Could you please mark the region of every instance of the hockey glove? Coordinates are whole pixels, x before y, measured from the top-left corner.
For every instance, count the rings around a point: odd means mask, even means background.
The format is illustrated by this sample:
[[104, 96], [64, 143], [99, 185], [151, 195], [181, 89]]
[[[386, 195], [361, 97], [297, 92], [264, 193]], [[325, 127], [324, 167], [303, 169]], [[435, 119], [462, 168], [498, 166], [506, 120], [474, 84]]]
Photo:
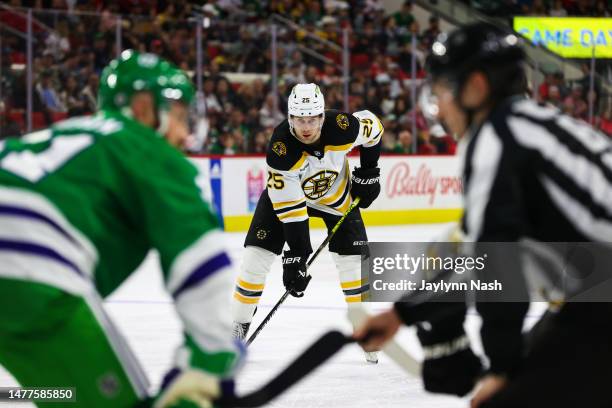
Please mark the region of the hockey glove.
[[203, 371], [195, 369], [190, 369], [182, 372], [177, 369], [173, 369], [165, 377], [161, 392], [153, 404], [153, 408], [176, 408], [184, 406], [203, 408], [213, 408], [213, 401], [222, 395], [226, 395], [233, 392], [233, 382], [227, 380], [227, 384], [222, 384], [219, 379]]
[[381, 190], [380, 183], [380, 168], [362, 168], [356, 167], [353, 171], [351, 181], [351, 193], [352, 197], [360, 197], [359, 208], [368, 208], [378, 196]]
[[282, 260], [283, 266], [283, 283], [286, 289], [289, 290], [291, 295], [295, 297], [301, 297], [305, 294], [303, 293], [311, 279], [311, 276], [307, 274], [306, 270], [307, 254], [299, 254], [289, 250], [290, 251], [284, 251]]
[[[417, 326], [417, 335], [423, 347], [424, 355], [422, 374], [425, 390], [435, 393], [443, 393], [464, 396], [472, 390], [482, 372], [481, 360], [472, 352], [468, 339], [463, 328], [463, 322], [465, 310], [465, 306], [461, 304], [462, 313], [441, 319], [433, 323], [425, 323]], [[448, 307], [453, 308], [455, 304], [449, 302]]]

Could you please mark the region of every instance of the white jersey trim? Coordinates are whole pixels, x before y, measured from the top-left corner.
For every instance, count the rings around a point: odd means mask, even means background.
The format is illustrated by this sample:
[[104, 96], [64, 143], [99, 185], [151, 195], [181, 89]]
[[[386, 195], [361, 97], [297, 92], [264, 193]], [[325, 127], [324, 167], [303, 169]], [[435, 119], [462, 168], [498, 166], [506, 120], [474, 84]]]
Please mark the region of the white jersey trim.
[[170, 267], [166, 282], [167, 290], [173, 294], [198, 267], [208, 260], [225, 251], [226, 247], [223, 234], [217, 230], [211, 230], [203, 235], [189, 247], [181, 252], [175, 259]]
[[[19, 208], [23, 208], [40, 214], [53, 221], [69, 234], [82, 249], [83, 255], [87, 260], [87, 264], [92, 266], [92, 270], [98, 262], [98, 254], [97, 250], [93, 244], [84, 234], [74, 227], [56, 207], [53, 203], [48, 200], [42, 195], [19, 188], [0, 187], [0, 205], [7, 205]], [[87, 273], [92, 271], [83, 271]]]

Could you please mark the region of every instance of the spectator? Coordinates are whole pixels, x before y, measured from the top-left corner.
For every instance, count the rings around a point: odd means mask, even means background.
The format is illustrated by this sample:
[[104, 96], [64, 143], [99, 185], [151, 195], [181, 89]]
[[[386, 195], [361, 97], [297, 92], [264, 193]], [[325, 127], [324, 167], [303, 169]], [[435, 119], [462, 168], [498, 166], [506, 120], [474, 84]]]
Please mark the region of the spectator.
[[262, 107], [259, 112], [260, 122], [261, 127], [271, 127], [278, 125], [284, 118], [284, 116], [275, 105], [275, 98], [273, 94], [268, 94]]
[[441, 125], [437, 124], [430, 128], [430, 133], [433, 138], [432, 143], [436, 146], [437, 154], [447, 154], [454, 155], [456, 151], [457, 144], [454, 138], [450, 135], [443, 129]]
[[[592, 78], [590, 67], [588, 63], [581, 63], [581, 69], [583, 76], [579, 81], [582, 86], [582, 96], [586, 99], [586, 92], [590, 89], [591, 83], [591, 76]], [[596, 75], [593, 79], [594, 90], [596, 94], [596, 102], [598, 99], [599, 95], [601, 95], [601, 84]]]
[[604, 109], [602, 114], [597, 122], [597, 127], [604, 133], [610, 137], [612, 137], [612, 109], [609, 105], [606, 110]]
[[[383, 47], [387, 55], [397, 56], [399, 52], [401, 45], [402, 41], [401, 33], [401, 29], [397, 27], [396, 20], [391, 16], [386, 19], [384, 25], [382, 37]], [[407, 29], [404, 30], [407, 32]]]
[[203, 86], [203, 90], [205, 97], [205, 101], [207, 112], [212, 115], [220, 113], [222, 109], [221, 103], [215, 94], [215, 83], [212, 78], [208, 78], [204, 80]]
[[560, 0], [555, 0], [553, 3], [552, 9], [549, 11], [549, 15], [553, 17], [566, 17], [567, 15], [567, 11], [563, 6], [563, 2]]
[[417, 151], [419, 155], [433, 155], [438, 153], [435, 145], [431, 141], [431, 135], [429, 129], [424, 129], [419, 132], [419, 136], [417, 142]]
[[412, 13], [412, 6], [413, 0], [406, 0], [403, 4], [400, 10], [394, 13], [392, 17], [395, 23], [398, 28], [404, 28], [407, 32], [410, 26], [415, 20], [415, 19]]
[[20, 136], [21, 132], [18, 124], [14, 121], [6, 119], [6, 115], [4, 112], [0, 112], [0, 141], [9, 137], [16, 137]]
[[413, 144], [413, 140], [411, 132], [408, 130], [402, 130], [399, 134], [396, 142], [394, 147], [392, 151], [393, 153], [412, 154], [414, 153]]
[[422, 37], [426, 48], [429, 49], [433, 43], [440, 33], [439, 22], [439, 18], [433, 14], [429, 19], [429, 25], [427, 29], [423, 32]]
[[235, 104], [235, 99], [233, 95], [233, 90], [232, 90], [228, 80], [224, 78], [218, 79], [215, 89], [215, 93], [220, 105], [223, 112], [230, 112]]
[[541, 0], [533, 0], [529, 14], [531, 15], [538, 16], [546, 16], [548, 13], [543, 1]]
[[97, 33], [94, 37], [93, 49], [94, 59], [94, 67], [96, 72], [100, 72], [104, 66], [105, 67], [108, 62], [109, 56], [111, 55], [112, 47], [110, 47], [103, 33]]
[[586, 119], [588, 112], [588, 106], [586, 102], [583, 98], [583, 86], [579, 83], [575, 83], [569, 96], [567, 96], [563, 101], [563, 105], [565, 109], [571, 107], [573, 111], [567, 112], [567, 113], [576, 118]]
[[338, 74], [334, 65], [330, 64], [326, 64], [322, 73], [319, 78], [319, 84], [323, 86], [328, 87], [342, 83], [342, 78]]
[[69, 76], [66, 82], [64, 90], [60, 92], [60, 99], [61, 103], [67, 112], [69, 116], [80, 116], [88, 111], [82, 91], [78, 87], [77, 79], [73, 76]]
[[339, 43], [339, 36], [337, 22], [336, 18], [332, 16], [326, 16], [321, 19], [321, 29], [316, 32], [318, 37], [324, 40], [330, 41], [332, 42]]
[[[211, 24], [203, 30], [205, 71], [203, 87], [210, 125], [207, 147], [221, 149], [221, 135], [230, 132], [233, 143], [240, 146], [239, 151], [255, 148], [256, 133], [285, 119], [286, 95], [296, 82], [317, 82], [325, 91], [327, 107], [344, 110], [346, 101], [350, 110], [370, 109], [380, 114], [390, 135], [402, 128], [411, 128], [414, 115], [419, 132], [428, 127], [419, 112], [413, 115], [408, 92], [403, 83], [410, 77], [412, 54], [417, 57], [417, 78], [422, 77], [427, 45], [439, 31], [439, 24], [435, 16], [421, 38], [419, 23], [414, 19], [412, 1], [403, 1], [401, 10], [385, 17], [379, 0], [361, 0], [357, 2], [309, 0], [276, 0], [269, 6], [307, 27], [299, 30], [277, 29], [277, 43], [279, 78], [276, 110], [271, 110], [268, 95], [270, 88], [261, 78], [230, 83], [220, 71], [269, 74], [271, 57], [268, 17], [270, 11], [254, 0], [223, 0], [222, 4], [207, 0], [204, 12]], [[122, 40], [124, 47], [129, 46], [164, 55], [186, 69], [193, 71], [195, 67], [195, 26], [187, 22], [192, 4], [183, 0], [172, 0], [152, 3], [141, 0], [95, 3], [90, 0], [78, 0], [74, 6], [75, 14], [68, 16], [58, 14], [52, 23], [57, 28], [56, 33], [40, 35], [41, 44], [48, 42], [42, 53], [35, 53], [34, 76], [41, 78], [34, 94], [34, 110], [51, 117], [48, 105], [56, 109], [68, 109], [71, 114], [94, 111], [96, 103], [97, 70], [115, 54], [116, 12], [123, 11]], [[3, 39], [2, 57], [7, 67], [3, 72], [3, 95], [13, 107], [25, 108], [25, 81], [17, 75], [15, 80], [8, 80], [8, 62], [23, 63], [25, 55], [14, 51], [22, 45], [19, 39], [7, 34]], [[343, 78], [337, 67], [341, 60], [340, 54], [312, 40], [306, 30], [332, 41], [340, 41], [340, 28], [350, 29], [351, 66], [348, 101], [344, 98]], [[561, 102], [568, 94], [563, 78], [551, 75], [539, 97], [548, 101], [549, 86], [558, 86]], [[325, 63], [299, 51], [299, 46], [308, 47], [333, 60]], [[46, 103], [42, 104], [42, 71], [51, 77], [44, 93]], [[99, 15], [79, 15], [80, 10], [95, 11], [96, 7], [106, 7]], [[431, 138], [440, 153], [446, 150], [437, 138]], [[70, 30], [61, 31], [65, 20], [70, 22]], [[599, 1], [589, 12], [596, 13], [601, 6]], [[590, 79], [586, 68], [582, 86]], [[554, 91], [553, 102], [563, 107]], [[568, 106], [574, 112], [576, 102], [572, 99]], [[81, 96], [74, 90], [85, 84]], [[417, 39], [415, 50], [410, 42], [413, 37]], [[555, 9], [564, 4], [562, 0], [556, 2]], [[599, 123], [604, 113], [596, 112]], [[58, 88], [59, 84], [66, 84], [67, 89]], [[47, 2], [38, 2], [42, 8]], [[239, 115], [241, 124], [235, 124]], [[24, 2], [13, 0], [20, 5]]]
[[58, 31], [52, 31], [46, 36], [45, 43], [46, 51], [48, 51], [55, 61], [59, 61], [63, 59], [64, 55], [70, 50], [70, 44], [69, 40], [65, 37], [61, 36]]
[[385, 128], [385, 132], [384, 136], [381, 141], [382, 145], [382, 151], [386, 153], [393, 153], [396, 146], [397, 139], [395, 134], [394, 133], [389, 131], [389, 129]]
[[[548, 96], [547, 100], [548, 104], [549, 104], [558, 108], [560, 110], [563, 104], [564, 107], [566, 103], [565, 99], [563, 102], [562, 99], [561, 94], [559, 88], [555, 85], [553, 85], [549, 87], [548, 92]], [[572, 107], [575, 106], [575, 105], [572, 100], [568, 102]]]
[[282, 80], [287, 82], [291, 84], [303, 83], [305, 82], [304, 71], [298, 63], [291, 63], [287, 65], [287, 66], [282, 76]]
[[253, 153], [264, 154], [267, 152], [268, 139], [266, 134], [264, 130], [259, 130], [255, 135], [254, 140]]
[[611, 15], [611, 10], [612, 6], [608, 1], [608, 4], [606, 4], [606, 0], [597, 0], [595, 4], [594, 16], [597, 17], [610, 17]]
[[97, 105], [97, 95], [99, 84], [99, 78], [97, 74], [91, 73], [87, 80], [87, 84], [82, 92], [85, 103], [85, 108], [88, 113], [92, 113], [96, 111]]
[[210, 152], [214, 154], [230, 155], [234, 155], [239, 152], [239, 147], [233, 134], [229, 132], [223, 132], [219, 138], [217, 143], [214, 144], [210, 150]]
[[43, 105], [47, 110], [56, 112], [65, 111], [65, 107], [62, 103], [52, 83], [51, 78], [51, 73], [45, 71], [41, 73], [39, 84], [36, 85], [36, 90], [41, 100]]
[[[236, 139], [246, 140], [250, 140], [250, 135], [251, 133], [248, 127], [244, 123], [244, 115], [242, 111], [237, 108], [233, 108], [229, 113], [229, 118], [227, 122], [223, 127], [223, 131], [226, 132], [232, 133]], [[251, 148], [252, 146], [246, 146]], [[244, 143], [239, 143], [242, 145]]]
[[254, 86], [252, 82], [245, 82], [240, 85], [237, 92], [236, 102], [236, 106], [244, 112], [246, 113], [249, 109], [254, 108], [259, 108], [261, 99], [255, 94]]

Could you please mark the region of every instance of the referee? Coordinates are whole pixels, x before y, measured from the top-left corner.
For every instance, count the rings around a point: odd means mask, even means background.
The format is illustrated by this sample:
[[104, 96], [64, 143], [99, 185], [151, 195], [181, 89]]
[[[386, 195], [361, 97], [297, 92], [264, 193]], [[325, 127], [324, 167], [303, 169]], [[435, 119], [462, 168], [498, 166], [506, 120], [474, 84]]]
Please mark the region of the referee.
[[[448, 131], [460, 138], [458, 150], [463, 170], [465, 212], [461, 223], [462, 233], [471, 242], [514, 242], [527, 239], [543, 243], [562, 242], [612, 243], [612, 146], [607, 137], [583, 123], [526, 98], [525, 54], [516, 35], [486, 23], [476, 23], [464, 26], [433, 43], [428, 63], [431, 85], [431, 99], [435, 104], [438, 118]], [[483, 302], [477, 297], [477, 309], [483, 320], [480, 335], [489, 365], [481, 370], [480, 361], [472, 352], [463, 330], [465, 305], [444, 303], [414, 304], [398, 301], [391, 310], [369, 319], [354, 336], [359, 339], [369, 332], [377, 333], [363, 345], [365, 350], [378, 349], [396, 333], [401, 324], [417, 324], [417, 334], [424, 348], [423, 381], [428, 391], [465, 395], [481, 380], [471, 402], [472, 408], [533, 407], [595, 407], [612, 406], [612, 395], [608, 388], [612, 373], [612, 302], [567, 302], [547, 313], [528, 335], [521, 333], [529, 302]], [[526, 280], [524, 270], [516, 259], [506, 259], [517, 263], [516, 280]]]

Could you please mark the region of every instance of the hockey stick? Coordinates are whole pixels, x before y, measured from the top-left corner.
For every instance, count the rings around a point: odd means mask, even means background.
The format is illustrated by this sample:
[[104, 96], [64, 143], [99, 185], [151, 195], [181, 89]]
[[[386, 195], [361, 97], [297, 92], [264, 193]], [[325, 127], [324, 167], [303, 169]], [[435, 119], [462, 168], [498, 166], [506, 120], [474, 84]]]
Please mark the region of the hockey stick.
[[299, 356], [287, 367], [277, 375], [264, 386], [258, 390], [241, 397], [223, 397], [214, 402], [214, 406], [223, 408], [244, 407], [257, 407], [266, 404], [299, 381], [323, 363], [338, 351], [345, 345], [355, 342], [355, 340], [342, 334], [338, 331], [330, 331], [321, 337]]
[[[241, 397], [233, 396], [220, 398], [214, 402], [214, 406], [222, 408], [231, 408], [242, 407], [246, 408], [257, 407], [266, 404], [302, 379], [326, 361], [346, 345], [356, 342], [354, 338], [346, 336], [338, 331], [333, 330], [326, 333], [304, 351], [288, 366], [260, 389]], [[383, 350], [386, 354], [409, 374], [418, 375], [420, 371], [420, 365], [398, 344], [392, 340], [393, 346], [386, 346]], [[367, 316], [363, 309], [357, 309], [356, 313], [351, 316], [351, 322]], [[367, 342], [369, 336], [377, 334], [371, 331], [362, 341]]]
[[[356, 197], [342, 217], [338, 221], [326, 238], [307, 262], [306, 267], [307, 270], [322, 251], [326, 247], [351, 211], [359, 204], [361, 198]], [[247, 346], [251, 344], [261, 331], [267, 324], [278, 308], [286, 299], [290, 295], [290, 290], [287, 290], [260, 324], [246, 342]]]

